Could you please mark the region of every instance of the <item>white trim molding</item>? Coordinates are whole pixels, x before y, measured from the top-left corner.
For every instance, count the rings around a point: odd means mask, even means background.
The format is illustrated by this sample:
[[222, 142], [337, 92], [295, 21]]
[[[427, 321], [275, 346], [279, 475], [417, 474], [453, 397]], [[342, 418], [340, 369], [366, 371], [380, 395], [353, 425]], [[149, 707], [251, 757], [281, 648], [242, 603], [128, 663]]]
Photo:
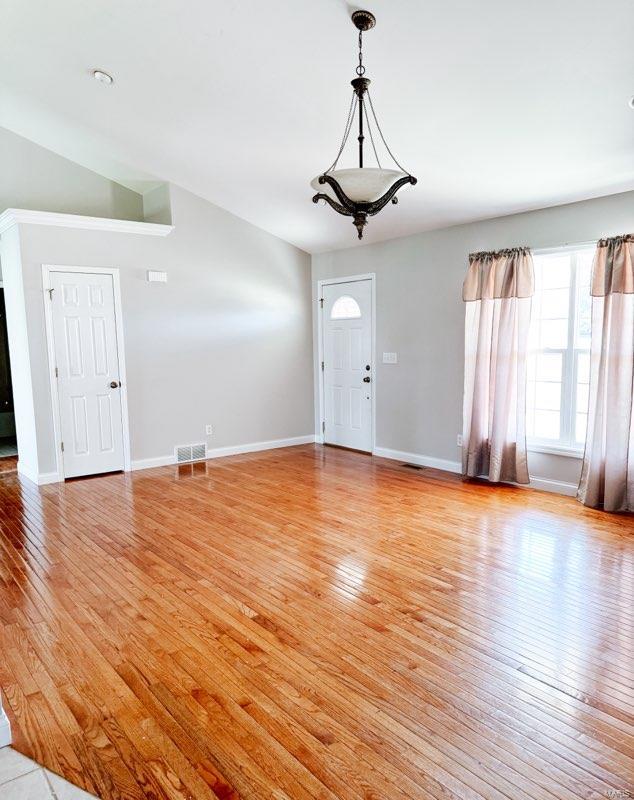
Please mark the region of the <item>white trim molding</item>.
[[372, 454], [374, 456], [400, 461], [404, 463], [433, 468], [453, 473], [461, 473], [461, 463], [457, 461], [452, 461], [410, 452], [396, 450], [380, 447], [375, 447]]
[[166, 456], [162, 456], [136, 460], [131, 460], [131, 471], [149, 469], [176, 464], [176, 457], [174, 453]]
[[21, 466], [20, 460], [18, 460], [17, 469], [18, 474], [37, 485], [44, 485], [52, 483], [56, 483], [62, 481], [63, 479], [58, 472], [39, 473], [35, 474], [23, 466]]
[[301, 445], [314, 443], [315, 439], [314, 434], [283, 439], [264, 441], [242, 445], [221, 447], [209, 449], [207, 452], [208, 459], [240, 454]]
[[531, 477], [529, 487], [525, 486], [521, 488], [527, 488], [561, 494], [568, 496], [575, 497], [577, 493], [578, 488], [577, 484], [536, 477]]
[[[373, 450], [373, 456], [380, 457], [425, 467], [437, 469], [456, 474], [461, 474], [462, 470], [461, 462], [442, 459], [421, 454], [395, 450], [387, 448], [378, 447]], [[537, 477], [531, 477], [529, 485], [511, 483], [507, 484], [520, 488], [544, 491], [570, 496], [576, 496], [578, 485], [559, 481]], [[487, 480], [486, 476], [481, 476], [480, 480]]]
[[582, 461], [584, 453], [583, 449], [560, 447], [536, 443], [528, 443], [527, 448], [528, 452], [546, 454], [578, 459]]
[[[315, 443], [315, 434], [309, 435], [237, 445], [207, 449], [207, 460], [228, 456], [261, 451]], [[176, 458], [173, 453], [169, 455], [131, 461], [131, 467], [132, 471], [147, 469], [176, 464]], [[200, 462], [182, 462], [186, 463], [202, 463]]]
[[0, 235], [13, 226], [21, 224], [31, 224], [123, 233], [166, 237], [174, 229], [174, 225], [169, 225], [136, 221], [86, 216], [71, 214], [12, 208], [7, 208], [0, 216]]

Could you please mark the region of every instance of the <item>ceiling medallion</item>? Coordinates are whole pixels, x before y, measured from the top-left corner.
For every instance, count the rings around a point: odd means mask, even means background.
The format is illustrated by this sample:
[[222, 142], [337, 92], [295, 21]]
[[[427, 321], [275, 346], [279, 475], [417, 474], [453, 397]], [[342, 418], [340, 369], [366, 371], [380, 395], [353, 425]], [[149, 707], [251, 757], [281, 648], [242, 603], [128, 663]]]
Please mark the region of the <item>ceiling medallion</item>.
[[[388, 202], [397, 203], [396, 193], [405, 184], [416, 184], [418, 180], [402, 168], [388, 147], [375, 113], [369, 88], [370, 80], [364, 76], [365, 68], [363, 64], [362, 43], [363, 32], [372, 29], [376, 23], [374, 15], [368, 11], [358, 10], [352, 14], [352, 21], [359, 32], [358, 37], [359, 52], [356, 78], [351, 81], [353, 91], [343, 138], [336, 159], [328, 169], [311, 182], [311, 187], [319, 192], [312, 197], [314, 203], [323, 200], [340, 214], [351, 217], [361, 240], [368, 216], [376, 215]], [[356, 116], [358, 123], [358, 156], [359, 164], [358, 168], [336, 169], [346, 144]], [[398, 169], [382, 169], [378, 156], [370, 122], [370, 113], [375, 127], [390, 158]], [[367, 130], [378, 167], [364, 167], [364, 124]]]

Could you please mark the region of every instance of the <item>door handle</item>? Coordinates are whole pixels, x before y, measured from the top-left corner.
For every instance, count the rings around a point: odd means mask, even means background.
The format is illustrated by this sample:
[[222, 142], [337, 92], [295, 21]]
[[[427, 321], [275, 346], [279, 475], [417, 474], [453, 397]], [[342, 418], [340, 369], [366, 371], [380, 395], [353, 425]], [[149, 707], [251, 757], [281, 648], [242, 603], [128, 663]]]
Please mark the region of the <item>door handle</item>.
[[370, 376], [366, 376], [363, 378], [363, 382], [368, 383], [372, 382]]
[[113, 380], [113, 382], [112, 380], [109, 385], [111, 389], [119, 388], [121, 385], [121, 383], [122, 382]]

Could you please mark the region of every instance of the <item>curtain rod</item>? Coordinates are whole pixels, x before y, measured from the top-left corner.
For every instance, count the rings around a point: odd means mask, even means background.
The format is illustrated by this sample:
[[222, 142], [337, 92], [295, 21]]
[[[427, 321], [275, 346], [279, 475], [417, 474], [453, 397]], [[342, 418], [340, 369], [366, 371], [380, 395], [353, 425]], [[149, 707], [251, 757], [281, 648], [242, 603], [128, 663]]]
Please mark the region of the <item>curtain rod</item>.
[[589, 247], [597, 245], [598, 239], [591, 240], [580, 242], [576, 242], [566, 243], [558, 245], [537, 247], [538, 248], [531, 248], [533, 253], [537, 253], [547, 251], [553, 251], [577, 248]]

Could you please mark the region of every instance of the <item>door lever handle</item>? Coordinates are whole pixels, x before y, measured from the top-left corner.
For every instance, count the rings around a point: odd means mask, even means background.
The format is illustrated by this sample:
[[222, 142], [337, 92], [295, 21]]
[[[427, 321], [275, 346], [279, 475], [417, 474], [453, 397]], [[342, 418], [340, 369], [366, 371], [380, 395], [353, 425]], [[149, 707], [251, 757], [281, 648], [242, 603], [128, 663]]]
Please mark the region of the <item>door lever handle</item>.
[[112, 380], [109, 385], [111, 389], [119, 388], [121, 385], [121, 383], [122, 382], [113, 380], [113, 382]]
[[363, 378], [363, 382], [368, 383], [372, 382], [370, 376], [366, 376]]

